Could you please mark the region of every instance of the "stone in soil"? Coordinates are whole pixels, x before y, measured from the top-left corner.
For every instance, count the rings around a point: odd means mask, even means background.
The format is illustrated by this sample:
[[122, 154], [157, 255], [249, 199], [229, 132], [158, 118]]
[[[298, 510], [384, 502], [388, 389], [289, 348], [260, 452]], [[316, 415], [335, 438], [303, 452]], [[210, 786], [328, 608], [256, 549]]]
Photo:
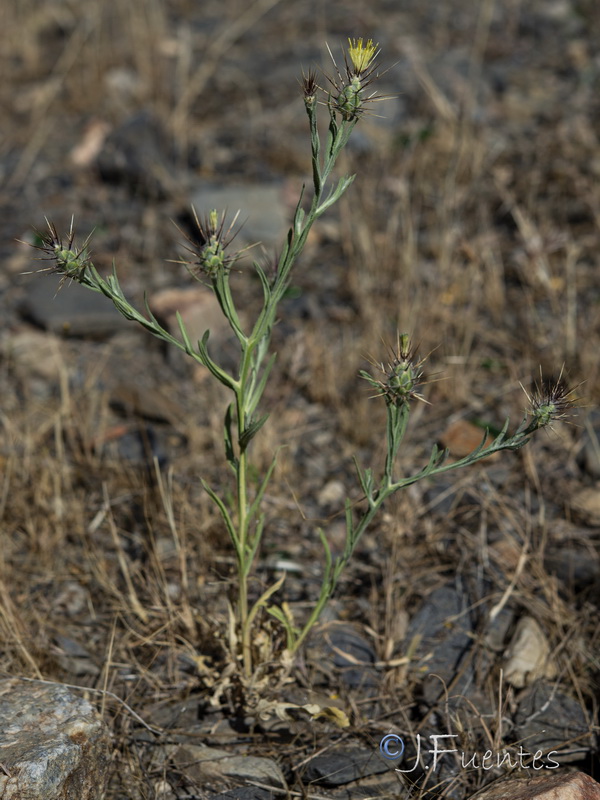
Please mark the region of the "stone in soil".
[[51, 800], [99, 800], [103, 796], [109, 762], [111, 745], [108, 730], [97, 713], [88, 702], [59, 684], [47, 685], [34, 682], [25, 683], [17, 679], [0, 680], [0, 753], [3, 768], [0, 772], [0, 796], [5, 800], [19, 800], [23, 798]]
[[23, 379], [41, 379], [45, 382], [57, 383], [60, 377], [61, 370], [66, 370], [65, 359], [61, 353], [60, 342], [59, 338], [53, 335], [35, 330], [24, 330], [14, 333], [7, 333], [2, 339], [1, 344], [3, 357], [8, 359], [16, 374]]
[[106, 182], [127, 186], [133, 191], [152, 198], [164, 198], [177, 192], [174, 164], [169, 151], [166, 134], [159, 120], [146, 110], [128, 119], [127, 121], [109, 134], [104, 141], [96, 162], [101, 176]]
[[597, 479], [600, 478], [600, 409], [593, 409], [589, 414], [585, 422], [585, 429], [582, 437], [581, 448], [578, 458], [578, 463], [588, 474]]
[[[315, 641], [318, 645], [327, 655], [327, 662], [331, 663], [345, 685], [352, 688], [359, 688], [364, 691], [375, 688], [378, 684], [379, 677], [374, 666], [376, 655], [369, 641], [363, 638], [353, 625], [338, 621], [333, 621], [322, 626], [315, 637]], [[324, 652], [320, 653], [315, 657], [322, 658]]]
[[534, 753], [538, 750], [548, 753], [555, 750], [554, 760], [561, 764], [582, 759], [593, 748], [593, 739], [585, 713], [579, 702], [568, 695], [555, 685], [540, 681], [528, 689], [519, 699], [519, 705], [515, 718], [514, 739], [524, 744], [528, 752]]
[[592, 527], [600, 526], [600, 486], [597, 485], [584, 488], [574, 493], [569, 500], [569, 506], [573, 515], [585, 525]]
[[341, 786], [369, 776], [385, 773], [392, 769], [390, 762], [385, 760], [379, 753], [376, 747], [366, 750], [356, 748], [338, 749], [317, 755], [308, 762], [305, 770], [302, 774], [303, 783], [313, 783], [328, 787]]
[[281, 789], [286, 789], [286, 782], [281, 770], [275, 761], [269, 758], [240, 754], [198, 744], [181, 744], [169, 747], [171, 759], [180, 771], [192, 782], [200, 786], [205, 785], [207, 781], [231, 780], [241, 782], [251, 782], [265, 784]]
[[227, 212], [226, 229], [239, 209], [240, 213], [234, 230], [242, 226], [231, 247], [234, 251], [240, 247], [260, 243], [261, 247], [254, 247], [249, 254], [251, 258], [259, 259], [262, 251], [270, 253], [281, 248], [291, 221], [291, 215], [286, 208], [283, 185], [279, 183], [268, 184], [252, 183], [226, 186], [208, 183], [203, 183], [195, 189], [192, 196], [192, 203], [201, 222], [212, 209]]
[[99, 339], [109, 338], [118, 331], [129, 328], [131, 323], [124, 319], [106, 297], [68, 280], [62, 288], [58, 290], [59, 280], [50, 279], [46, 276], [29, 283], [20, 308], [21, 315], [42, 328], [57, 334], [69, 336]]
[[249, 787], [237, 787], [222, 793], [210, 795], [209, 800], [273, 800], [280, 795], [259, 787]]
[[[208, 342], [208, 353], [220, 363], [234, 370], [239, 356], [239, 345], [226, 318], [222, 312], [216, 297], [212, 291], [202, 286], [187, 288], [168, 288], [154, 294], [150, 299], [149, 305], [152, 311], [166, 328], [178, 339], [182, 339], [176, 313], [179, 313], [189, 339], [194, 347], [202, 339], [207, 330], [211, 333]], [[247, 324], [243, 311], [239, 316], [243, 328]], [[175, 348], [169, 348], [169, 361], [174, 359]], [[208, 374], [204, 367], [200, 368]]]
[[600, 557], [597, 551], [597, 547], [591, 546], [587, 547], [563, 546], [547, 553], [544, 559], [544, 566], [549, 575], [555, 575], [570, 592], [577, 593], [589, 587], [600, 585]]
[[405, 642], [405, 649], [415, 641], [419, 641], [414, 655], [419, 671], [429, 673], [432, 677], [425, 677], [423, 688], [425, 700], [431, 703], [435, 702], [443, 692], [443, 682], [448, 687], [459, 675], [457, 683], [453, 685], [453, 694], [466, 693], [475, 680], [472, 665], [465, 666], [465, 662], [473, 642], [473, 626], [471, 616], [467, 610], [470, 605], [468, 597], [449, 584], [432, 592], [424, 601], [421, 607], [410, 621]]
[[534, 618], [529, 616], [523, 616], [518, 622], [510, 643], [505, 653], [504, 678], [514, 687], [521, 688], [534, 682], [540, 678], [546, 677], [550, 679], [556, 675], [556, 669], [553, 663], [549, 660], [550, 652], [550, 647], [544, 632]]
[[588, 775], [581, 772], [571, 772], [573, 773], [544, 774], [532, 776], [527, 779], [509, 779], [495, 783], [473, 796], [470, 800], [600, 800], [600, 785]]

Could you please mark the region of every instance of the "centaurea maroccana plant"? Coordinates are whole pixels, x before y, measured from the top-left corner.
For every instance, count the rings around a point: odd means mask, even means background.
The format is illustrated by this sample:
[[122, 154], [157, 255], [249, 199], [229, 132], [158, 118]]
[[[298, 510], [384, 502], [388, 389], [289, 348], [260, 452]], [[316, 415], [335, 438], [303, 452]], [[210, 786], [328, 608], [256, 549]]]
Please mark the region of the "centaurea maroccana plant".
[[[234, 224], [226, 226], [225, 216], [213, 211], [197, 222], [200, 244], [191, 243], [192, 260], [185, 261], [192, 276], [211, 287], [236, 338], [240, 352], [236, 371], [228, 372], [208, 351], [209, 330], [200, 341], [192, 342], [178, 314], [179, 336], [162, 327], [146, 304], [145, 312], [138, 311], [125, 297], [115, 271], [104, 279], [94, 267], [85, 243], [81, 249], [74, 246], [73, 226], [64, 241], [50, 221], [38, 247], [53, 264], [46, 270], [79, 283], [108, 297], [124, 317], [136, 322], [162, 340], [183, 351], [206, 368], [229, 391], [231, 399], [224, 416], [224, 455], [233, 475], [235, 492], [219, 492], [202, 479], [202, 484], [219, 511], [236, 555], [237, 581], [236, 623], [242, 672], [250, 678], [256, 665], [251, 636], [260, 610], [265, 608], [285, 629], [288, 655], [294, 654], [306, 638], [332, 594], [361, 537], [389, 496], [421, 479], [472, 464], [500, 450], [514, 450], [522, 446], [536, 429], [547, 425], [564, 411], [564, 394], [532, 399], [532, 420], [525, 419], [513, 434], [508, 434], [508, 423], [490, 444], [483, 443], [469, 455], [450, 464], [445, 461], [446, 453], [434, 447], [428, 462], [418, 473], [401, 479], [396, 476], [397, 457], [408, 424], [412, 402], [422, 398], [418, 391], [422, 381], [422, 362], [416, 356], [406, 335], [401, 335], [387, 365], [378, 364], [381, 380], [363, 371], [362, 375], [387, 404], [386, 458], [382, 476], [376, 477], [373, 470], [356, 467], [365, 502], [356, 509], [346, 500], [346, 538], [343, 553], [333, 558], [325, 532], [318, 530], [325, 556], [321, 589], [307, 620], [298, 625], [285, 604], [274, 605], [271, 598], [282, 587], [283, 577], [272, 583], [255, 601], [249, 598], [249, 582], [264, 531], [265, 516], [261, 505], [275, 466], [275, 457], [252, 494], [249, 489], [249, 453], [252, 442], [268, 419], [260, 404], [276, 358], [269, 348], [279, 305], [290, 284], [292, 271], [315, 221], [341, 197], [355, 178], [346, 174], [330, 185], [330, 176], [367, 104], [380, 98], [367, 90], [376, 79], [377, 44], [350, 39], [342, 73], [336, 66], [336, 78], [327, 77], [329, 89], [318, 87], [315, 71], [303, 76], [302, 85], [309, 126], [312, 157], [312, 197], [306, 211], [302, 192], [273, 277], [257, 263], [253, 264], [262, 286], [262, 307], [249, 331], [242, 325], [230, 285], [231, 268], [241, 255], [230, 250]], [[326, 142], [322, 143], [317, 124], [318, 108], [325, 105], [330, 118]]]

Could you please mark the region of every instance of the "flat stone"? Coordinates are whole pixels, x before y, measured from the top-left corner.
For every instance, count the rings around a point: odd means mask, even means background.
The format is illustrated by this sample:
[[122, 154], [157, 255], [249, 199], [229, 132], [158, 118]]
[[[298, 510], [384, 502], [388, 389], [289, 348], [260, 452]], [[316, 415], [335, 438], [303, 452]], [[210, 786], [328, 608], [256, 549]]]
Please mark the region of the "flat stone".
[[273, 792], [257, 787], [237, 787], [222, 793], [212, 795], [208, 800], [274, 800], [276, 796]]
[[[440, 443], [443, 447], [448, 449], [451, 457], [457, 459], [463, 458], [471, 453], [481, 445], [484, 436], [485, 430], [478, 426], [466, 420], [458, 420], [447, 427], [440, 439]], [[489, 446], [493, 441], [493, 436], [488, 434], [485, 442], [485, 446]], [[497, 453], [489, 457], [490, 461], [498, 457]]]
[[181, 339], [181, 334], [176, 314], [179, 313], [192, 346], [196, 347], [206, 331], [210, 331], [209, 349], [215, 347], [219, 350], [232, 335], [232, 331], [220, 307], [217, 299], [212, 290], [203, 286], [198, 286], [190, 288], [169, 288], [156, 293], [150, 299], [149, 305], [153, 313], [165, 322], [168, 329], [175, 337]]
[[443, 691], [442, 681], [449, 685], [460, 672], [459, 682], [454, 686], [454, 692], [466, 691], [473, 679], [473, 669], [471, 665], [465, 669], [461, 666], [472, 645], [472, 619], [467, 610], [470, 604], [467, 596], [449, 585], [435, 590], [424, 600], [423, 605], [410, 620], [404, 647], [410, 647], [414, 639], [418, 642], [415, 655], [420, 673], [431, 673], [424, 680], [424, 696], [428, 702], [434, 702]]
[[390, 766], [388, 774], [380, 773], [343, 786], [329, 794], [335, 800], [374, 800], [397, 800], [408, 795], [394, 768]]
[[131, 323], [124, 319], [107, 298], [74, 282], [66, 281], [63, 287], [58, 291], [60, 280], [43, 276], [28, 285], [20, 309], [21, 315], [46, 330], [59, 334], [77, 337], [108, 338], [118, 331], [131, 327]]
[[[240, 210], [236, 228], [242, 227], [231, 247], [233, 251], [247, 245], [260, 243], [267, 251], [280, 250], [292, 220], [293, 209], [289, 213], [285, 201], [283, 184], [279, 183], [268, 184], [256, 183], [223, 185], [204, 183], [196, 188], [192, 196], [192, 203], [201, 222], [215, 208], [219, 213], [227, 211], [226, 226]], [[250, 256], [259, 259], [262, 250], [258, 247], [250, 251]]]
[[233, 779], [243, 782], [250, 781], [280, 788], [286, 788], [286, 781], [278, 765], [272, 759], [249, 755], [241, 755], [222, 750], [201, 745], [183, 744], [173, 748], [171, 757], [177, 765], [188, 777], [201, 785], [208, 779]]
[[534, 754], [538, 749], [549, 755], [561, 765], [567, 763], [580, 760], [593, 749], [593, 737], [584, 711], [578, 701], [550, 682], [540, 681], [524, 692], [519, 699], [519, 705], [515, 718], [515, 739], [523, 743], [527, 751]]
[[129, 379], [125, 378], [114, 386], [111, 390], [109, 400], [111, 407], [126, 418], [139, 417], [154, 422], [161, 422], [176, 425], [184, 420], [184, 412], [182, 408], [166, 389], [160, 387], [150, 386], [141, 387], [133, 377]]
[[538, 679], [544, 677], [552, 678], [556, 673], [556, 668], [549, 660], [550, 648], [545, 634], [535, 619], [529, 616], [523, 616], [518, 622], [513, 636], [505, 654], [504, 678], [514, 687], [521, 688], [534, 682]]
[[107, 182], [125, 185], [135, 192], [155, 198], [163, 198], [176, 191], [175, 171], [165, 131], [160, 121], [150, 111], [143, 111], [126, 120], [122, 125], [114, 130], [104, 139], [96, 162], [102, 178]]
[[544, 560], [544, 567], [549, 574], [554, 575], [569, 589], [577, 591], [600, 582], [600, 557], [593, 546], [585, 549], [564, 546], [546, 554]]
[[596, 486], [582, 489], [574, 494], [569, 500], [569, 505], [573, 514], [583, 523], [591, 527], [600, 526], [600, 488]]
[[600, 785], [587, 774], [580, 772], [549, 774], [536, 775], [526, 780], [513, 779], [497, 782], [473, 796], [472, 800], [600, 800]]
[[315, 637], [315, 643], [319, 644], [321, 651], [325, 650], [328, 662], [335, 667], [345, 685], [354, 688], [360, 687], [363, 691], [377, 686], [379, 677], [374, 666], [376, 655], [369, 641], [362, 637], [358, 630], [350, 623], [338, 621], [332, 621], [320, 627]]
[[584, 423], [584, 432], [582, 438], [582, 447], [578, 459], [579, 464], [592, 476], [597, 479], [600, 478], [600, 409], [592, 409]]
[[0, 759], [4, 768], [0, 773], [0, 797], [4, 800], [99, 800], [103, 797], [110, 754], [110, 739], [107, 727], [87, 700], [75, 695], [64, 686], [24, 682], [17, 679], [0, 680]]
[[24, 330], [9, 334], [2, 338], [1, 347], [3, 357], [9, 360], [17, 373], [22, 378], [36, 377], [49, 382], [58, 381], [61, 370], [66, 370], [65, 360], [61, 354], [60, 341], [56, 336], [36, 330]]
[[304, 783], [316, 783], [323, 786], [333, 787], [347, 784], [369, 776], [390, 772], [390, 762], [385, 760], [376, 749], [370, 750], [363, 750], [355, 748], [327, 752], [316, 756], [307, 763], [303, 778]]

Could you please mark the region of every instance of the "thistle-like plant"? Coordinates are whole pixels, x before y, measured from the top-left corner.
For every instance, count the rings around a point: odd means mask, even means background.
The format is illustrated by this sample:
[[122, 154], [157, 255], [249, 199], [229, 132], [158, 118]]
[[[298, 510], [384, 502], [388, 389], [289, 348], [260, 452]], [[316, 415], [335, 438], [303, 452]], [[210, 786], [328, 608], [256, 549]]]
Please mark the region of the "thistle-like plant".
[[[292, 270], [314, 222], [342, 196], [355, 177], [344, 175], [330, 186], [330, 174], [367, 104], [380, 98], [367, 89], [377, 78], [377, 44], [350, 39], [343, 73], [336, 67], [336, 78], [327, 77], [329, 89], [318, 87], [315, 71], [309, 71], [301, 81], [309, 125], [312, 159], [312, 195], [305, 211], [303, 190], [273, 276], [254, 263], [262, 288], [262, 306], [250, 330], [243, 329], [230, 286], [231, 268], [241, 254], [230, 249], [235, 224], [227, 225], [224, 216], [212, 210], [204, 221], [196, 218], [199, 243], [188, 239], [190, 257], [186, 263], [191, 275], [210, 286], [237, 340], [240, 355], [236, 371], [228, 372], [208, 352], [209, 331], [197, 342], [192, 342], [178, 314], [179, 337], [162, 327], [146, 304], [145, 313], [138, 310], [125, 298], [115, 270], [105, 279], [98, 273], [89, 255], [86, 241], [80, 250], [74, 244], [73, 226], [63, 241], [51, 221], [37, 246], [52, 263], [46, 270], [79, 283], [108, 297], [124, 317], [136, 322], [162, 340], [178, 348], [205, 367], [229, 391], [231, 399], [224, 416], [224, 453], [235, 483], [235, 491], [218, 491], [202, 479], [202, 485], [219, 511], [235, 552], [237, 572], [236, 618], [242, 671], [249, 678], [254, 670], [253, 629], [262, 608], [278, 620], [285, 629], [288, 655], [293, 655], [302, 644], [331, 597], [366, 528], [392, 494], [424, 478], [470, 465], [499, 451], [520, 449], [535, 431], [563, 415], [570, 396], [558, 386], [545, 393], [538, 389], [530, 400], [530, 413], [512, 435], [508, 431], [508, 420], [494, 440], [487, 445], [487, 432], [474, 452], [456, 462], [446, 462], [446, 452], [434, 447], [428, 462], [415, 475], [399, 479], [396, 475], [397, 456], [406, 432], [412, 403], [423, 399], [419, 391], [423, 376], [422, 363], [413, 351], [407, 334], [400, 335], [387, 364], [373, 363], [382, 377], [376, 378], [366, 372], [360, 373], [386, 403], [387, 416], [385, 465], [381, 477], [355, 463], [364, 501], [355, 508], [348, 499], [345, 506], [346, 536], [343, 552], [333, 558], [325, 532], [318, 531], [325, 555], [321, 590], [307, 619], [298, 625], [286, 604], [274, 605], [271, 597], [281, 588], [284, 576], [277, 580], [252, 602], [249, 596], [249, 579], [258, 555], [265, 524], [262, 501], [275, 467], [275, 456], [252, 495], [249, 490], [249, 451], [252, 442], [268, 419], [260, 404], [276, 358], [269, 350], [279, 304], [289, 287]], [[328, 109], [329, 125], [324, 147], [318, 131], [317, 115], [320, 104]]]

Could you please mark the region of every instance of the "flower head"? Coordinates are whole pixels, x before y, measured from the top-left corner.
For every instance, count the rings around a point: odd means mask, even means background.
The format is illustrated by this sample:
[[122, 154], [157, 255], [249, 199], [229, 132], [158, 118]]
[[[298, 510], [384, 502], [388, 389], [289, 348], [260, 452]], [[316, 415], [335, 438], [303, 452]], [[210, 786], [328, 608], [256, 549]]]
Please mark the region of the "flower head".
[[368, 373], [363, 371], [361, 375], [370, 385], [378, 390], [377, 396], [383, 396], [388, 404], [399, 406], [406, 404], [412, 399], [416, 399], [426, 402], [422, 395], [417, 391], [419, 386], [423, 384], [423, 373], [422, 366], [426, 359], [418, 359], [407, 334], [398, 334], [396, 349], [390, 349], [390, 360], [387, 365], [373, 361], [370, 362], [384, 375], [384, 380], [377, 380]]
[[329, 95], [328, 104], [332, 112], [339, 112], [345, 121], [356, 120], [360, 114], [364, 113], [366, 103], [373, 102], [384, 98], [374, 93], [367, 94], [366, 89], [380, 74], [375, 74], [376, 64], [375, 60], [380, 51], [370, 38], [365, 44], [360, 37], [359, 39], [348, 39], [349, 45], [348, 50], [344, 54], [344, 74], [340, 71], [330, 50], [329, 50], [337, 75], [337, 80], [326, 76], [333, 89]]
[[373, 44], [372, 39], [367, 40], [365, 45], [362, 38], [354, 39], [348, 39], [349, 44], [348, 51], [355, 75], [360, 76], [369, 70], [379, 52], [377, 44]]
[[46, 218], [47, 232], [36, 231], [39, 243], [31, 246], [45, 254], [40, 258], [54, 263], [50, 266], [37, 271], [61, 275], [62, 279], [59, 285], [59, 290], [67, 279], [81, 281], [90, 262], [88, 247], [91, 235], [87, 237], [81, 248], [75, 247], [74, 242], [75, 235], [73, 217], [71, 221], [70, 227], [65, 239], [60, 236], [55, 225]]
[[303, 90], [304, 100], [307, 107], [313, 107], [316, 101], [317, 92], [319, 88], [316, 79], [316, 74], [315, 70], [311, 69], [305, 74], [303, 71], [301, 84]]
[[534, 389], [531, 395], [524, 389], [529, 402], [528, 414], [533, 418], [529, 426], [534, 430], [546, 427], [552, 427], [552, 423], [558, 420], [566, 419], [572, 415], [568, 412], [574, 408], [576, 403], [575, 389], [568, 389], [562, 378], [564, 366], [557, 380], [553, 383], [543, 382], [540, 372], [540, 382], [535, 384]]
[[186, 248], [195, 258], [191, 261], [180, 262], [189, 266], [191, 274], [196, 278], [198, 272], [211, 279], [215, 278], [221, 272], [228, 272], [232, 266], [240, 257], [246, 248], [232, 253], [227, 252], [228, 247], [239, 232], [240, 228], [234, 230], [240, 211], [236, 213], [230, 225], [226, 228], [225, 221], [226, 213], [222, 212], [220, 216], [216, 210], [211, 210], [203, 220], [199, 219], [196, 210], [192, 207], [193, 218], [196, 225], [198, 237], [191, 238], [188, 234], [183, 234], [191, 246]]

